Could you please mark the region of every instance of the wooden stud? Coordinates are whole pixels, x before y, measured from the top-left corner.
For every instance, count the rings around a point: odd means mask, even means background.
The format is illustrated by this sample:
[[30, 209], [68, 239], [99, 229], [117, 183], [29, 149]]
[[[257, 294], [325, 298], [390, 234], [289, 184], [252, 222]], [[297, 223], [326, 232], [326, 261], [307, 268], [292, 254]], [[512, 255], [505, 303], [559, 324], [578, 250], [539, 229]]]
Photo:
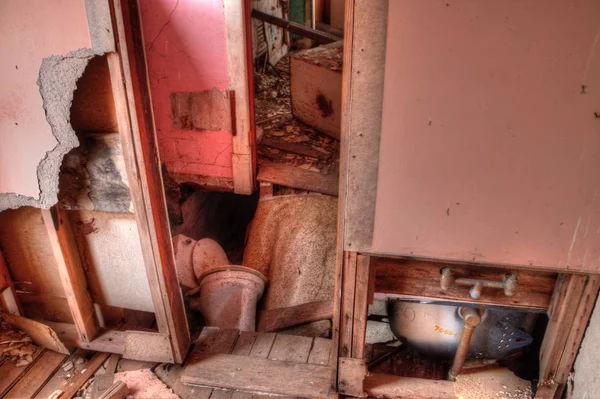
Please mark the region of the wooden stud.
[[581, 301], [575, 315], [574, 321], [568, 335], [564, 348], [554, 379], [562, 383], [566, 383], [571, 372], [586, 329], [594, 307], [600, 286], [600, 276], [596, 275], [589, 275], [587, 281], [586, 285], [582, 293]]
[[595, 275], [560, 275], [548, 312], [549, 321], [540, 351], [540, 381], [539, 386], [543, 395], [537, 396], [551, 398], [560, 397], [567, 383], [571, 371], [600, 288], [600, 277]]
[[342, 281], [342, 294], [341, 311], [340, 332], [339, 353], [340, 357], [351, 357], [352, 351], [353, 324], [354, 318], [354, 302], [356, 275], [357, 253], [353, 252], [344, 252], [344, 261]]
[[22, 315], [23, 311], [19, 300], [17, 297], [14, 285], [2, 252], [0, 249], [0, 308], [11, 314], [18, 315]]
[[255, 110], [251, 108], [250, 91], [251, 83], [248, 79], [248, 69], [252, 70], [252, 58], [248, 59], [247, 46], [252, 46], [247, 41], [247, 33], [248, 28], [244, 6], [244, 0], [224, 0], [225, 23], [226, 27], [229, 76], [229, 87], [235, 101], [232, 105], [233, 129], [234, 134], [232, 140], [232, 164], [234, 192], [240, 194], [251, 194], [254, 189], [254, 173], [253, 138], [254, 128], [251, 124], [251, 115]]
[[360, 255], [357, 256], [356, 276], [354, 312], [352, 345], [351, 358], [363, 359], [364, 355], [365, 337], [366, 332], [369, 295], [368, 296], [369, 287], [370, 265], [370, 256]]
[[82, 342], [91, 342], [98, 332], [98, 327], [91, 296], [88, 290], [87, 281], [78, 250], [76, 240], [74, 236], [65, 211], [59, 206], [55, 206], [47, 210], [42, 210], [42, 216], [45, 224], [60, 278], [71, 312], [75, 326]]
[[174, 362], [182, 362], [190, 345], [190, 339], [181, 290], [178, 283], [163, 188], [163, 184], [152, 112], [145, 58], [145, 49], [143, 41], [137, 0], [114, 0], [113, 9], [115, 28], [119, 53], [107, 55], [117, 112], [117, 117], [136, 217], [159, 331], [169, 336], [173, 351]]

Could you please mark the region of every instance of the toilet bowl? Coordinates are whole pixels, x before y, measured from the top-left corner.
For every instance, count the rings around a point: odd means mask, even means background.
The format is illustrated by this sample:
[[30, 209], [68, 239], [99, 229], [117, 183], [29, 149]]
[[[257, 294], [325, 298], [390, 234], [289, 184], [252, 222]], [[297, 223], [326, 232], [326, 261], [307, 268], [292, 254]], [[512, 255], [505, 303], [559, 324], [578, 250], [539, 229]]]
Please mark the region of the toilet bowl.
[[257, 303], [263, 294], [267, 280], [262, 273], [248, 267], [233, 265], [227, 265], [210, 269], [201, 275], [199, 286], [200, 290], [199, 307], [207, 326], [236, 329], [243, 331], [255, 331], [256, 325], [256, 315]]

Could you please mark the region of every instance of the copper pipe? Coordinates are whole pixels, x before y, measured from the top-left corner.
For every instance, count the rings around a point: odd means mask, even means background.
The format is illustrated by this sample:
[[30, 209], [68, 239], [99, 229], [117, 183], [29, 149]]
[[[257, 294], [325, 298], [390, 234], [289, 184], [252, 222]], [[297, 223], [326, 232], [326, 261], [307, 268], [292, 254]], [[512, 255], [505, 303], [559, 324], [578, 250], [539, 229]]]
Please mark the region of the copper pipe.
[[476, 327], [481, 323], [481, 315], [478, 309], [463, 307], [459, 311], [464, 321], [464, 325], [452, 366], [448, 374], [448, 378], [451, 382], [456, 380], [456, 376], [460, 374], [466, 361], [471, 340]]

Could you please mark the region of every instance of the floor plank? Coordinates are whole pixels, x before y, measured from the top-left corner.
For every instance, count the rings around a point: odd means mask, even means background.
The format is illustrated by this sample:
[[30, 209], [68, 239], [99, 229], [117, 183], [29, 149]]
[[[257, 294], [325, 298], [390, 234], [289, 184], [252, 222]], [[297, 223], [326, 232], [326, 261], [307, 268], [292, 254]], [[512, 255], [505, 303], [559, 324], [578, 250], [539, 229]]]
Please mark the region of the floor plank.
[[200, 353], [195, 357], [196, 362], [187, 365], [181, 380], [187, 384], [217, 386], [226, 388], [284, 395], [317, 398], [328, 398], [330, 393], [330, 385], [332, 369], [328, 366], [271, 360], [256, 357], [249, 361], [248, 357], [232, 355], [209, 353]]
[[212, 396], [211, 394], [210, 399], [231, 399], [234, 392], [233, 390], [213, 389]]
[[313, 338], [311, 337], [298, 336], [281, 334], [277, 334], [271, 350], [268, 357], [269, 359], [274, 360], [286, 361], [298, 363], [305, 363], [307, 362], [312, 345]]
[[181, 376], [184, 370], [184, 366], [173, 364], [168, 364], [164, 363], [156, 367], [154, 371], [158, 378], [170, 388], [172, 388], [174, 393], [182, 399], [209, 399], [213, 390], [212, 388], [185, 385], [181, 380]]
[[90, 353], [87, 351], [79, 349], [72, 354], [65, 362], [70, 361], [74, 363], [74, 368], [68, 371], [65, 371], [61, 368], [58, 369], [35, 396], [38, 399], [47, 399], [51, 394], [57, 390], [61, 390], [62, 391], [72, 377], [67, 377], [78, 374], [86, 367], [87, 363], [75, 364], [75, 360], [78, 358], [85, 358]]
[[276, 333], [261, 333], [257, 336], [249, 355], [250, 357], [267, 358], [272, 346], [275, 339]]
[[25, 398], [31, 398], [35, 396], [54, 373], [67, 356], [47, 349], [35, 362], [31, 367], [10, 390], [4, 398], [16, 399]]
[[14, 362], [6, 361], [0, 365], [0, 376], [3, 378], [0, 378], [0, 397], [3, 397], [8, 390], [17, 382], [19, 378], [27, 372], [30, 367], [32, 367], [37, 358], [38, 358], [44, 350], [38, 347], [32, 356], [34, 361], [34, 362], [27, 366], [20, 367], [16, 367]]
[[86, 381], [94, 375], [94, 374], [102, 365], [108, 358], [111, 355], [108, 353], [96, 353], [92, 358], [86, 365], [86, 368], [79, 373], [74, 375], [66, 386], [64, 387], [63, 394], [61, 397], [70, 398], [76, 394], [77, 392]]
[[330, 356], [332, 345], [332, 340], [323, 338], [316, 337], [314, 339], [312, 348], [308, 358], [308, 363], [315, 364], [328, 365], [330, 360]]
[[259, 333], [253, 332], [242, 331], [244, 332], [241, 332], [235, 345], [231, 353], [235, 355], [245, 356], [249, 355], [258, 334]]

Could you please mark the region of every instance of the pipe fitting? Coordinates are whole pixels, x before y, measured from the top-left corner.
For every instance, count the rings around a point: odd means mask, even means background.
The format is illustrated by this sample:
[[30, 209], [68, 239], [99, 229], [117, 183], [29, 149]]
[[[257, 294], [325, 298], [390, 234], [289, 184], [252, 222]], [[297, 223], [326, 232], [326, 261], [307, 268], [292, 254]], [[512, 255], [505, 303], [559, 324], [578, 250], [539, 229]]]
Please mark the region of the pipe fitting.
[[464, 325], [454, 359], [453, 360], [452, 366], [448, 374], [448, 380], [455, 381], [457, 376], [461, 373], [467, 357], [470, 344], [473, 335], [476, 327], [481, 323], [481, 312], [477, 309], [466, 307], [459, 308], [459, 315], [464, 319]]

